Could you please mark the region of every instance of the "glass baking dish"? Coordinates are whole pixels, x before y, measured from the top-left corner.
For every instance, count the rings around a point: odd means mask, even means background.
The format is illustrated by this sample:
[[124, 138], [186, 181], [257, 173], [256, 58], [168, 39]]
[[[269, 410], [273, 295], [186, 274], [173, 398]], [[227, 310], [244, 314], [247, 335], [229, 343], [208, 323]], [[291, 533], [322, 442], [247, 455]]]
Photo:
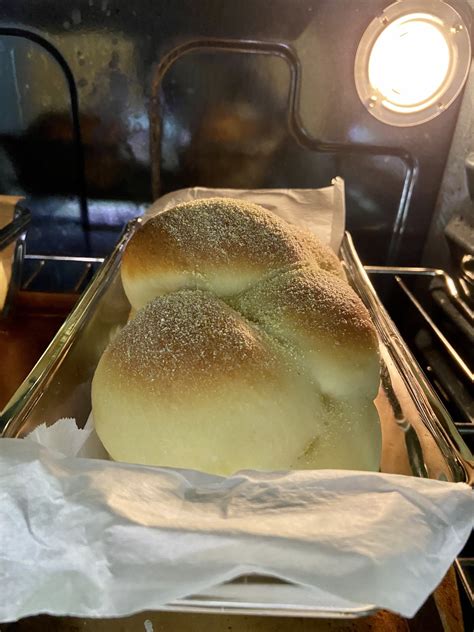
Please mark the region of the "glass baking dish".
[[[368, 308], [378, 333], [382, 360], [381, 385], [376, 402], [382, 423], [383, 449], [381, 468], [384, 472], [411, 475], [455, 482], [469, 482], [472, 486], [474, 479], [474, 465], [472, 457], [451, 420], [404, 343], [381, 303], [358, 257], [350, 236], [346, 231], [339, 253], [349, 280]], [[85, 425], [91, 410], [90, 385], [98, 360], [109, 341], [127, 321], [130, 307], [123, 290], [120, 274], [120, 263], [126, 244], [142, 220], [136, 219], [129, 223], [115, 248], [98, 271], [91, 283], [39, 361], [0, 414], [0, 424], [4, 437], [23, 437], [43, 422], [50, 424], [63, 417], [74, 417], [79, 426]], [[251, 575], [221, 585], [170, 604], [162, 609], [182, 611], [348, 618], [365, 616], [374, 610], [367, 608], [340, 609], [336, 605], [323, 611], [312, 606], [311, 589], [266, 577]]]

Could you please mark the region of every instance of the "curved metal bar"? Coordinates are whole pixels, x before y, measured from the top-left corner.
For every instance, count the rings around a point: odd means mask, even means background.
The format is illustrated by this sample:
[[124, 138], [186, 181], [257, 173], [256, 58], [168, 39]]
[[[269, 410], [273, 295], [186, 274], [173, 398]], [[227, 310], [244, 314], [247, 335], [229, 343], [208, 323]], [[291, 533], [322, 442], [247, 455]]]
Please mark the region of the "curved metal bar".
[[406, 149], [394, 147], [359, 143], [355, 144], [339, 142], [323, 141], [313, 138], [305, 128], [300, 117], [301, 67], [299, 59], [294, 49], [287, 44], [279, 42], [265, 42], [257, 40], [201, 39], [186, 42], [174, 48], [163, 57], [152, 74], [150, 105], [150, 140], [152, 159], [152, 184], [154, 196], [158, 197], [160, 190], [160, 160], [161, 124], [159, 92], [164, 77], [177, 60], [186, 55], [202, 51], [210, 51], [277, 56], [285, 60], [290, 70], [290, 84], [287, 105], [287, 121], [290, 134], [301, 145], [313, 151], [317, 151], [322, 153], [380, 155], [395, 157], [401, 160], [405, 167], [405, 176], [401, 195], [388, 252], [387, 262], [391, 263], [396, 259], [405, 228], [409, 208], [418, 173], [418, 162]]
[[89, 228], [89, 221], [85, 175], [85, 163], [80, 124], [78, 97], [78, 92], [73, 74], [66, 60], [56, 47], [41, 35], [23, 28], [0, 26], [0, 36], [15, 37], [26, 39], [36, 44], [41, 47], [51, 56], [61, 69], [68, 85], [70, 100], [75, 151], [77, 166], [77, 185], [78, 189], [77, 193], [79, 202], [82, 226], [86, 232]]
[[467, 319], [470, 324], [474, 321], [474, 312], [460, 294], [456, 285], [455, 280], [442, 269], [423, 267], [375, 266], [365, 266], [366, 271], [380, 274], [399, 275], [406, 276], [415, 275], [430, 276], [441, 279], [443, 282], [445, 291]]

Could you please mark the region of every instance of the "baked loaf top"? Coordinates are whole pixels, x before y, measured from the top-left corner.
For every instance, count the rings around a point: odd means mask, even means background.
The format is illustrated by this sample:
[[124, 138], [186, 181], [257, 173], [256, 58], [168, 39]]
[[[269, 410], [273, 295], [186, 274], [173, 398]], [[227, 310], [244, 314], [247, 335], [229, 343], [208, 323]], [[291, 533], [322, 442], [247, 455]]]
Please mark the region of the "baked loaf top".
[[264, 375], [270, 375], [279, 367], [281, 360], [274, 352], [275, 344], [269, 336], [213, 294], [203, 290], [180, 290], [152, 301], [140, 310], [108, 347], [104, 355], [128, 390], [136, 386], [141, 390], [155, 393], [164, 398], [195, 389], [212, 388], [221, 380], [233, 379], [244, 374], [246, 379], [253, 381]]
[[369, 314], [359, 297], [346, 282], [330, 273], [309, 264], [303, 264], [268, 277], [236, 297], [233, 303], [237, 310], [253, 322], [257, 323], [271, 336], [292, 348], [298, 355], [299, 361], [308, 371], [322, 393], [341, 398], [359, 394], [375, 399], [378, 390], [379, 375], [378, 341]]
[[337, 257], [314, 236], [291, 225], [269, 211], [255, 204], [226, 198], [208, 198], [181, 204], [168, 211], [153, 217], [140, 227], [131, 239], [124, 254], [121, 271], [125, 292], [133, 307], [138, 309], [157, 296], [181, 289], [206, 289], [221, 297], [231, 296], [249, 287], [272, 271], [303, 261], [311, 261], [321, 268], [343, 278], [343, 272]]
[[122, 272], [125, 287], [136, 314], [103, 353], [93, 380], [92, 397], [96, 430], [113, 459], [149, 464], [193, 468], [227, 475], [239, 469], [343, 468], [378, 470], [381, 446], [380, 427], [373, 401], [379, 385], [378, 342], [365, 306], [346, 281], [336, 256], [316, 239], [254, 205], [218, 198], [181, 205], [148, 221], [131, 240], [125, 254]]

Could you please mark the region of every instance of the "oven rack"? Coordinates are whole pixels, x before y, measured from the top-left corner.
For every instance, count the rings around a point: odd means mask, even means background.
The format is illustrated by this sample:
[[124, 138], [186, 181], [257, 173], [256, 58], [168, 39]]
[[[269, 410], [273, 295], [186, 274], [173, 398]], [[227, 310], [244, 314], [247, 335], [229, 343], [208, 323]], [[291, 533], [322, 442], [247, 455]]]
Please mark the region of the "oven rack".
[[23, 276], [20, 287], [21, 291], [33, 291], [36, 287], [40, 291], [51, 291], [70, 294], [81, 294], [98, 268], [104, 261], [103, 257], [72, 256], [68, 255], [33, 254], [26, 253], [24, 257], [24, 265]]
[[[455, 321], [457, 326], [465, 324], [466, 329], [464, 333], [472, 343], [474, 313], [466, 299], [466, 293], [456, 283], [444, 270], [426, 267], [363, 266], [369, 275], [389, 275], [393, 277], [398, 286], [417, 313], [423, 323], [440, 345], [467, 384], [472, 384], [474, 380], [472, 369], [443, 332], [412, 290], [408, 287], [407, 278], [418, 276], [435, 280], [437, 284], [431, 289], [432, 299], [440, 305], [435, 293], [442, 291], [448, 299], [447, 306], [439, 305], [444, 312]], [[474, 553], [471, 549], [473, 544], [469, 544], [455, 561], [455, 568], [472, 606], [474, 606]], [[460, 434], [466, 441], [474, 436], [474, 423], [467, 421], [461, 421], [454, 419], [454, 423]], [[441, 386], [437, 384], [438, 390]]]
[[[424, 267], [364, 266], [368, 274], [393, 275], [398, 286], [420, 317], [424, 324], [440, 345], [467, 384], [472, 384], [474, 380], [474, 374], [472, 368], [450, 341], [437, 324], [405, 281], [405, 277], [428, 277], [437, 281], [438, 285], [431, 290], [432, 298], [465, 334], [470, 343], [474, 345], [474, 311], [464, 297], [453, 278], [444, 271], [440, 269]], [[460, 421], [453, 419], [455, 424], [461, 435], [468, 436], [474, 436], [474, 423], [467, 421]], [[440, 289], [449, 300], [445, 303], [441, 304], [439, 297]]]

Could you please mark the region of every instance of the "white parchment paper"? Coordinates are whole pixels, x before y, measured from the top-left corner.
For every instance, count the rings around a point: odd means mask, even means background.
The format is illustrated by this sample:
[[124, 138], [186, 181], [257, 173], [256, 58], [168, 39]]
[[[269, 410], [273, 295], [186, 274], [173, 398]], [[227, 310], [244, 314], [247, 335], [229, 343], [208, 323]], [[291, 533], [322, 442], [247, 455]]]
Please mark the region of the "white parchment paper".
[[6, 439], [0, 442], [2, 596], [0, 600], [0, 619], [5, 621], [40, 612], [94, 617], [117, 616], [154, 608], [249, 572], [261, 572], [314, 588], [312, 604], [324, 610], [379, 606], [411, 617], [442, 578], [469, 535], [473, 517], [472, 492], [468, 486], [402, 476], [338, 471], [302, 471], [275, 473], [242, 472], [226, 479], [193, 471], [127, 465], [109, 461], [68, 457], [30, 440]]
[[258, 189], [254, 190], [232, 189], [213, 189], [198, 187], [184, 189], [164, 195], [151, 206], [145, 214], [145, 218], [164, 212], [180, 203], [207, 197], [228, 197], [241, 199], [256, 203], [273, 212], [287, 221], [298, 225], [314, 233], [337, 253], [341, 244], [345, 227], [345, 205], [344, 182], [341, 178], [335, 177], [331, 186], [318, 189]]
[[[39, 427], [25, 439], [0, 440], [0, 574], [1, 578], [0, 621], [8, 621], [43, 612], [90, 617], [119, 616], [159, 607], [185, 596], [198, 593], [246, 573], [266, 574], [304, 585], [304, 603], [323, 612], [346, 611], [355, 613], [376, 607], [390, 609], [410, 618], [435, 588], [466, 541], [474, 523], [473, 491], [466, 485], [383, 474], [334, 471], [261, 473], [244, 471], [226, 479], [193, 471], [128, 465], [109, 461], [90, 420], [82, 431], [77, 428], [73, 419], [64, 419], [49, 427]], [[150, 208], [150, 215], [183, 201], [212, 194], [243, 197], [263, 204], [294, 223], [303, 224], [338, 251], [344, 228], [343, 182], [337, 178], [333, 187], [317, 191], [248, 191], [190, 189], [165, 196]], [[253, 584], [251, 598], [264, 604], [269, 596], [267, 585]]]

